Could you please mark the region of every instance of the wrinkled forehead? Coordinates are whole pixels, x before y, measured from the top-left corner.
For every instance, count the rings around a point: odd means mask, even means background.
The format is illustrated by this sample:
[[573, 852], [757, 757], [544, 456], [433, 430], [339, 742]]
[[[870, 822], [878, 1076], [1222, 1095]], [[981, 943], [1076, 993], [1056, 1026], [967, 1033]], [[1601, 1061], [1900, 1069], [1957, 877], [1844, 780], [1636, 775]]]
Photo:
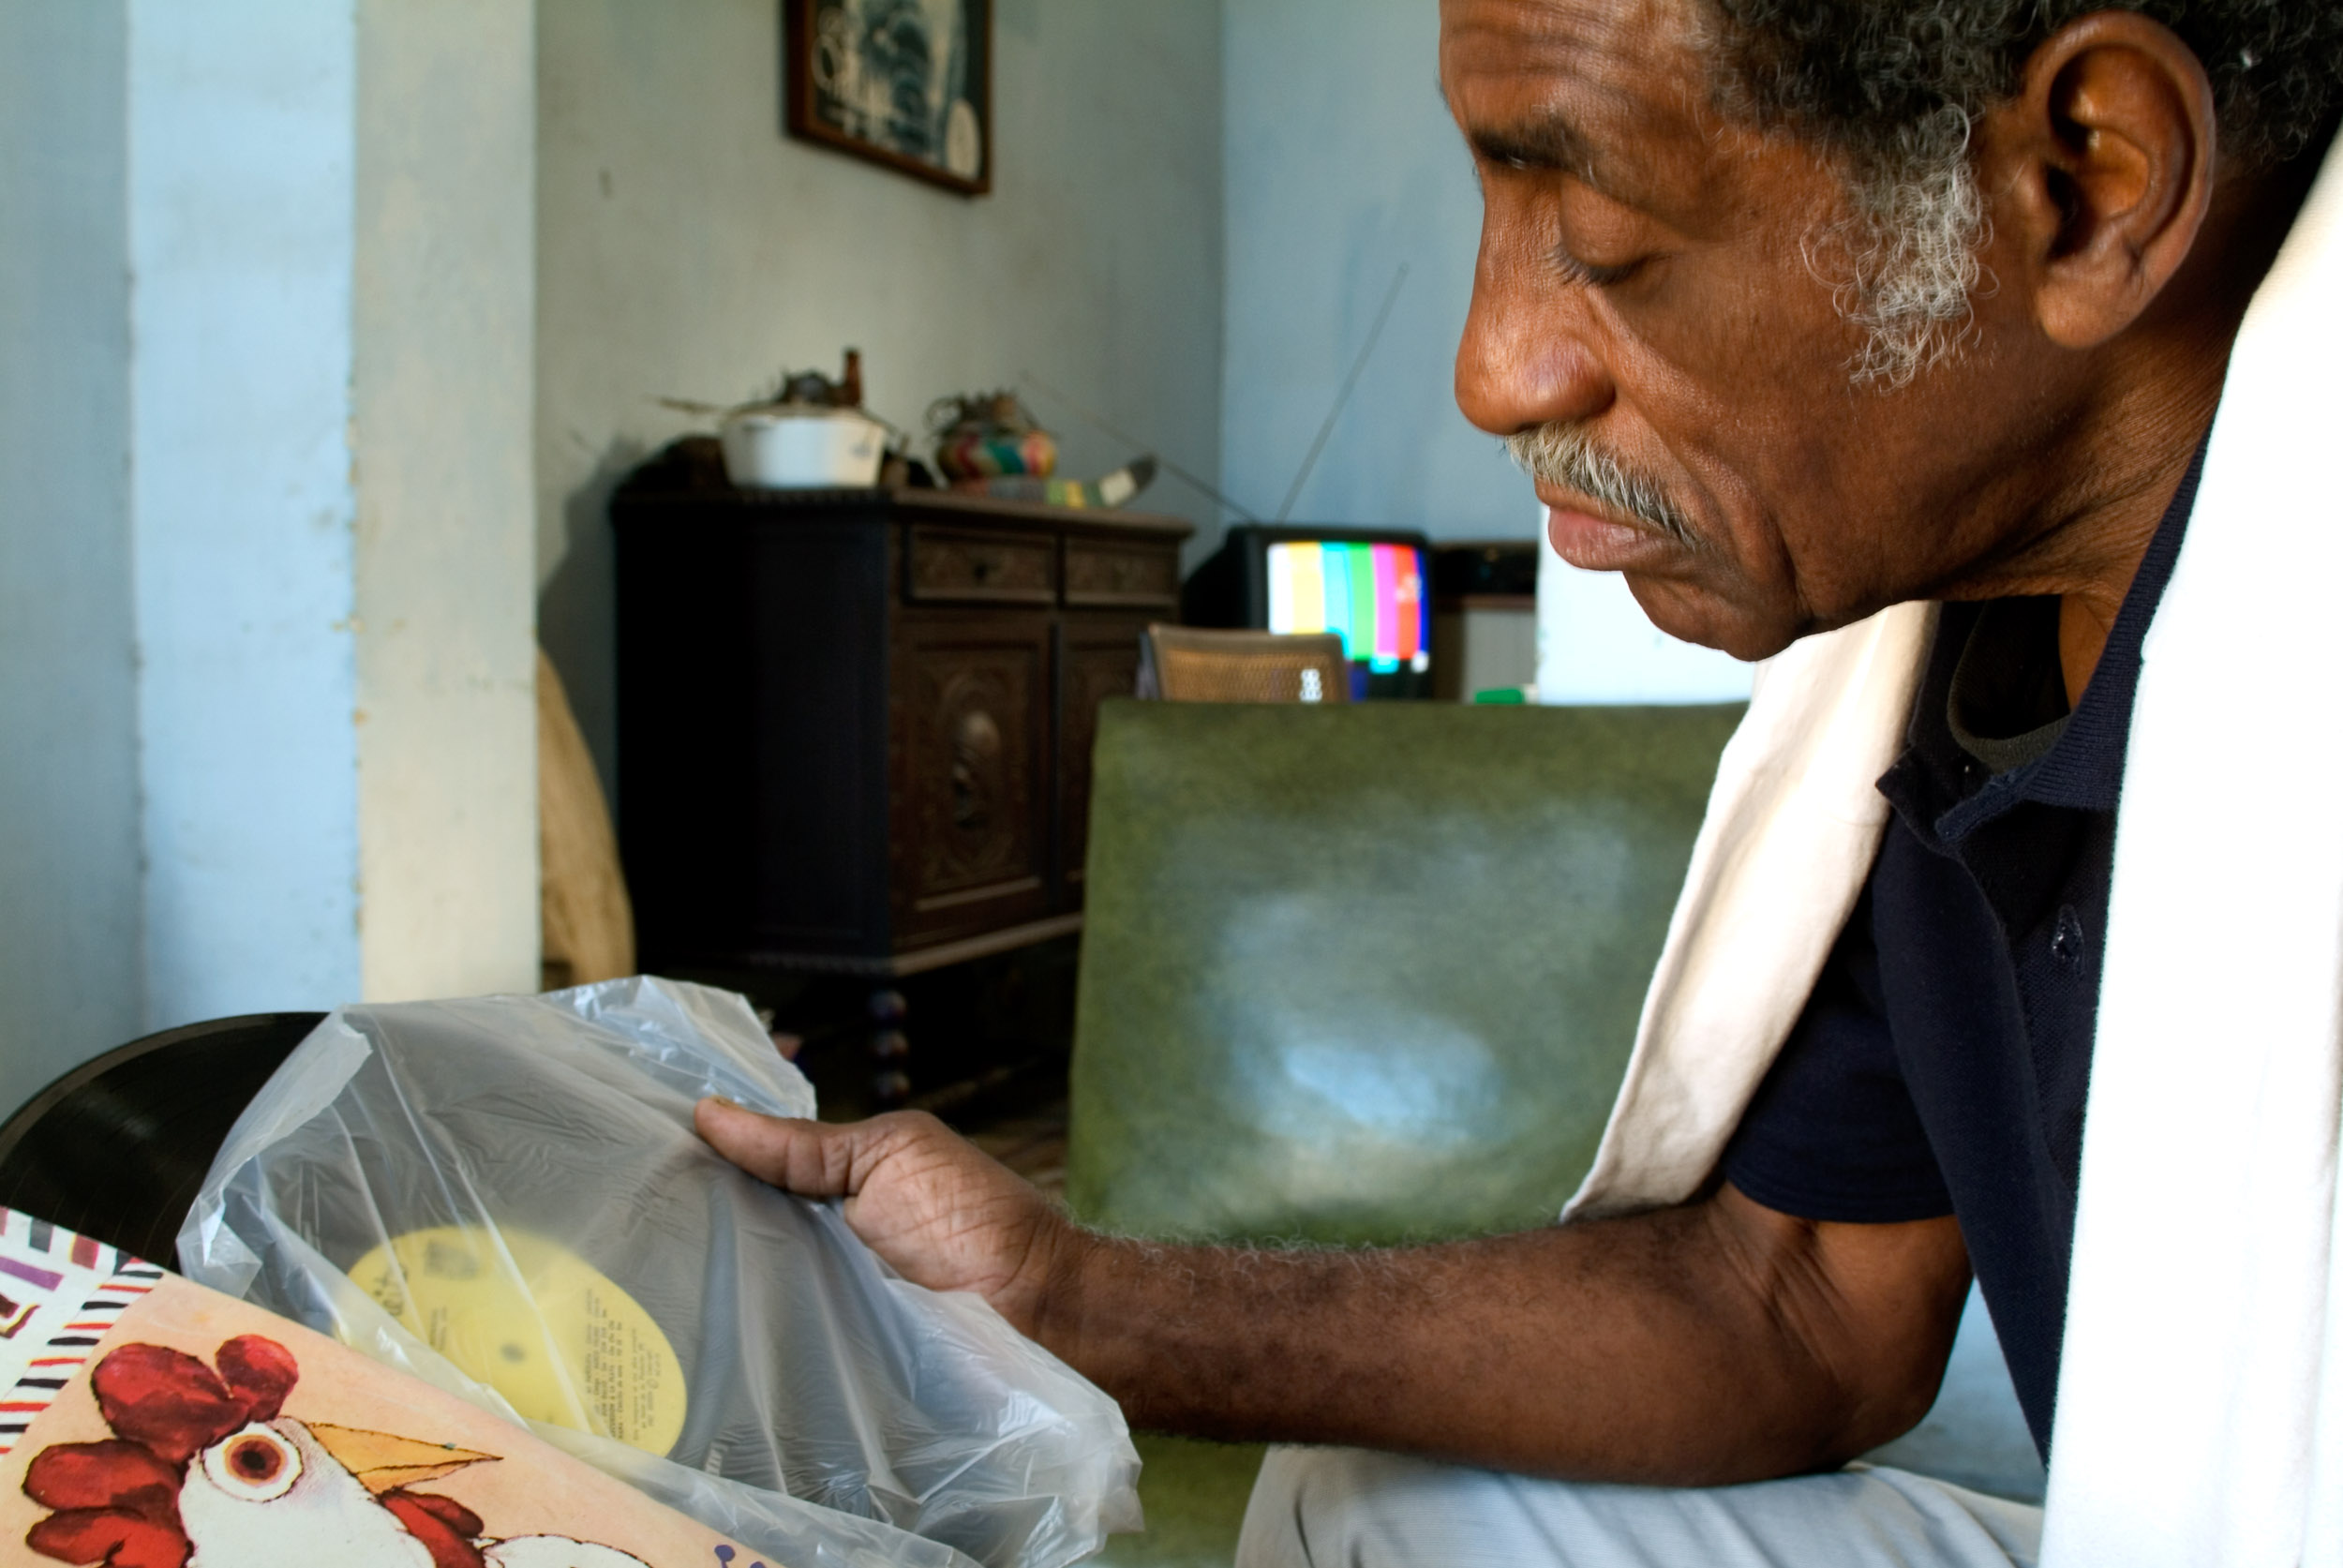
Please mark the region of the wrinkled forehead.
[[1496, 62], [1510, 61], [1530, 71], [1577, 67], [1594, 60], [1615, 57], [1627, 61], [1695, 42], [1708, 15], [1705, 0], [1440, 0], [1442, 48], [1490, 52]]
[[1457, 123], [1478, 156], [1494, 164], [1566, 172], [1605, 191], [1631, 197], [1714, 158], [1720, 127], [1704, 38], [1702, 0], [1441, 0], [1440, 88]]

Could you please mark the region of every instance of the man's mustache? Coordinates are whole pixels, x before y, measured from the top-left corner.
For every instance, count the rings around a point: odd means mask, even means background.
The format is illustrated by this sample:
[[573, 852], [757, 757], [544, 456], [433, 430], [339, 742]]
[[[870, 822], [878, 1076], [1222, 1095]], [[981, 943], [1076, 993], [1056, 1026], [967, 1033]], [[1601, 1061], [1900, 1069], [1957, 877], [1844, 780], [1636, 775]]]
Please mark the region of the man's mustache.
[[1698, 543], [1685, 512], [1673, 501], [1661, 483], [1596, 445], [1582, 425], [1556, 422], [1507, 436], [1505, 444], [1515, 462], [1540, 483], [1585, 496], [1609, 511], [1634, 517], [1690, 546]]

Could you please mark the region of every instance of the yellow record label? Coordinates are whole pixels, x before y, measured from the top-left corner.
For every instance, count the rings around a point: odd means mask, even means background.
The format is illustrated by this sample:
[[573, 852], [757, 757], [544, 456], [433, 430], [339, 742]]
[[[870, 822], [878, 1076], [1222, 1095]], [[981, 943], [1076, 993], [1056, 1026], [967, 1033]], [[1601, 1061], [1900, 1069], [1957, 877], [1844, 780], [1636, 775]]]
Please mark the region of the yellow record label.
[[619, 1286], [562, 1246], [520, 1230], [453, 1226], [410, 1232], [370, 1252], [349, 1271], [353, 1280], [411, 1332], [474, 1379], [491, 1385], [526, 1417], [619, 1440], [660, 1456], [668, 1454], [682, 1431], [686, 1407], [685, 1378], [678, 1356], [651, 1316]]

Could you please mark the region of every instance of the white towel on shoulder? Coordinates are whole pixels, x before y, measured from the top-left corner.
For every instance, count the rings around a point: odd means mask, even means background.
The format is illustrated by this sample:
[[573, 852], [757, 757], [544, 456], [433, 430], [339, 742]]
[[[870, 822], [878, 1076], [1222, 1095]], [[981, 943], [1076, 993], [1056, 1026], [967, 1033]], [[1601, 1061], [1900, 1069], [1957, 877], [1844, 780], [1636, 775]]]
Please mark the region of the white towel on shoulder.
[[[2343, 493], [2335, 456], [2343, 437], [2343, 146], [2336, 148], [2244, 322], [2181, 556], [2145, 645], [2119, 820], [2042, 1557], [2048, 1566], [2343, 1568], [2343, 1253], [2337, 1155], [2343, 1114]], [[1705, 1180], [1797, 1017], [1869, 871], [1888, 811], [1873, 784], [1898, 754], [1931, 628], [1931, 607], [1910, 604], [1792, 647], [1763, 670], [1747, 719], [1727, 749], [1602, 1150], [1566, 1217], [1619, 1213], [1683, 1200]]]

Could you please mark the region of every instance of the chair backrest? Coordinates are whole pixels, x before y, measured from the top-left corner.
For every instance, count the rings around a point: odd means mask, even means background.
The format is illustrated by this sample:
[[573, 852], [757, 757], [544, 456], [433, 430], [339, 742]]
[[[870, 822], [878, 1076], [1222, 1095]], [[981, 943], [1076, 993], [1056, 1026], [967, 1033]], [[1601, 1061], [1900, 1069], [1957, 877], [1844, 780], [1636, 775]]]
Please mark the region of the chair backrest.
[[1608, 1112], [1722, 750], [1741, 708], [1514, 708], [1397, 701], [1334, 707], [1212, 707], [1118, 702], [1102, 709], [1097, 742], [1068, 1149], [1068, 1202], [1083, 1219], [1134, 1233], [1388, 1242], [1519, 1228], [1551, 1220], [1589, 1164]]
[[164, 1266], [175, 1268], [175, 1237], [205, 1173], [237, 1117], [277, 1067], [326, 1015], [320, 1013], [279, 1013], [234, 1017], [192, 1024], [132, 1041], [61, 1076], [0, 1125], [0, 1204], [61, 1225]]
[[1341, 636], [1334, 634], [1282, 635], [1252, 631], [1210, 630], [1157, 623], [1147, 627], [1142, 686], [1146, 694], [1175, 702], [1246, 703], [1348, 703], [1351, 695], [1351, 670]]

